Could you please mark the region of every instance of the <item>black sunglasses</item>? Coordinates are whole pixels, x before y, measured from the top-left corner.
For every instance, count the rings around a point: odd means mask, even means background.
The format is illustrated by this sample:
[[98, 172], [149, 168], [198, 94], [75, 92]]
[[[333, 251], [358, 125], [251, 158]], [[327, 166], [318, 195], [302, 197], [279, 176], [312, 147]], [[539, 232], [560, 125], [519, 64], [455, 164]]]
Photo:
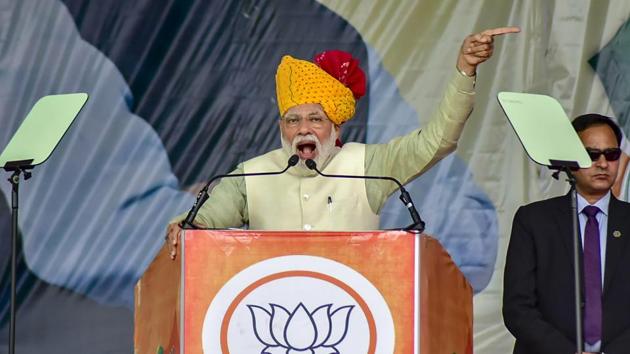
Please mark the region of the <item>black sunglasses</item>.
[[610, 148], [602, 150], [598, 149], [586, 148], [588, 154], [592, 161], [597, 161], [601, 155], [604, 155], [606, 161], [616, 161], [620, 158], [621, 154], [621, 149], [619, 148]]

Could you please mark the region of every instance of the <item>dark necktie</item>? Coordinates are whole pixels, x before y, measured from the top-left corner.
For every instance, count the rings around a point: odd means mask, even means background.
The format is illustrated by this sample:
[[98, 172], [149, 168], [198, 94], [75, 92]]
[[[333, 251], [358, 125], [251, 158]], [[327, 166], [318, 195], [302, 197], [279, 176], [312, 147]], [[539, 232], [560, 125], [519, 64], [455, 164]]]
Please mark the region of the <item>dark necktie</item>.
[[586, 206], [582, 211], [588, 218], [585, 229], [583, 258], [584, 264], [585, 300], [584, 323], [584, 333], [586, 342], [593, 345], [601, 339], [602, 317], [602, 293], [601, 272], [599, 230], [599, 225], [596, 216], [600, 209], [594, 206]]

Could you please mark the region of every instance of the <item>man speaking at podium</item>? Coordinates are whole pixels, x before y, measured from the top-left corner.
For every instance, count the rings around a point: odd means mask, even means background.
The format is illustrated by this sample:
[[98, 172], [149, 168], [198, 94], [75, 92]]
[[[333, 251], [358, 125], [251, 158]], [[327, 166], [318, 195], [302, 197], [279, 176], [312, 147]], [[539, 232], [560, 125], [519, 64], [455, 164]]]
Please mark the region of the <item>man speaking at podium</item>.
[[[199, 211], [193, 223], [201, 227], [217, 228], [238, 227], [248, 223], [250, 229], [283, 230], [378, 230], [380, 209], [397, 187], [392, 181], [356, 179], [324, 178], [306, 166], [304, 161], [311, 159], [316, 162], [318, 169], [327, 174], [390, 176], [406, 183], [417, 177], [455, 149], [465, 123], [472, 110], [473, 104], [476, 66], [492, 57], [494, 36], [521, 31], [513, 26], [488, 30], [466, 37], [461, 47], [453, 73], [441, 102], [427, 126], [384, 144], [370, 145], [355, 143], [340, 144], [338, 139], [343, 124], [354, 117], [356, 101], [366, 92], [366, 78], [358, 63], [350, 54], [340, 51], [327, 51], [316, 55], [313, 62], [283, 56], [276, 74], [276, 91], [280, 118], [279, 122], [282, 148], [241, 163], [232, 174], [282, 171], [293, 154], [299, 155], [299, 164], [280, 175], [224, 178], [213, 188], [209, 198]], [[184, 215], [179, 215], [168, 227], [167, 238], [171, 247], [171, 257], [175, 257], [177, 238]]]
[[[583, 250], [581, 260], [583, 285], [582, 300], [584, 348], [587, 353], [625, 354], [630, 352], [630, 243], [630, 204], [618, 200], [610, 193], [619, 166], [621, 131], [609, 117], [594, 114], [588, 114], [575, 118], [573, 125], [592, 160], [591, 167], [575, 171], [579, 227]], [[503, 313], [505, 324], [516, 339], [514, 354], [571, 354], [576, 352], [573, 247], [570, 194], [538, 202], [520, 208], [515, 215], [507, 254], [504, 280]]]

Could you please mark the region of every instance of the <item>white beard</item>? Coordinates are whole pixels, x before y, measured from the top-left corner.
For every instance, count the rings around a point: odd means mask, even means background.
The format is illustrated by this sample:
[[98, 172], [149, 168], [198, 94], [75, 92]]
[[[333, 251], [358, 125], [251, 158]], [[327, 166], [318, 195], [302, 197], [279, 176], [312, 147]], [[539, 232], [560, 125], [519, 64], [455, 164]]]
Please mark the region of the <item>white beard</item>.
[[[301, 135], [296, 135], [291, 143], [287, 140], [281, 132], [282, 149], [290, 156], [297, 154], [298, 149], [297, 148], [298, 144], [305, 142], [312, 142], [316, 145], [317, 156], [313, 159], [320, 170], [328, 160], [331, 157], [337, 152], [336, 141], [338, 136], [336, 130], [332, 129], [329, 137], [321, 143], [315, 134]], [[304, 160], [301, 159], [296, 167], [309, 170]]]

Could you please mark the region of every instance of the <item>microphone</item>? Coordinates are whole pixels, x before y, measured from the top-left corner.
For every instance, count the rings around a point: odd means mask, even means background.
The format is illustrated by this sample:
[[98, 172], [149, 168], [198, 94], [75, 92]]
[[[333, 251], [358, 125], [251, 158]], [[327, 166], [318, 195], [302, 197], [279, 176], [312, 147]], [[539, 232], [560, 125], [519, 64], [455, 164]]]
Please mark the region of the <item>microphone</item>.
[[240, 174], [223, 174], [212, 177], [205, 185], [198, 194], [195, 204], [192, 207], [184, 221], [180, 222], [180, 227], [187, 229], [197, 229], [193, 222], [203, 204], [206, 202], [209, 197], [208, 191], [211, 184], [215, 181], [222, 178], [257, 176], [279, 175], [284, 173], [290, 168], [296, 165], [299, 161], [299, 156], [295, 154], [288, 159], [287, 165], [283, 170], [275, 172], [242, 173]]
[[411, 216], [413, 223], [403, 229], [406, 230], [413, 230], [422, 233], [425, 228], [425, 222], [421, 219], [409, 194], [400, 182], [395, 178], [388, 176], [371, 176], [349, 175], [336, 175], [326, 174], [318, 170], [316, 162], [311, 159], [309, 159], [304, 162], [308, 168], [315, 171], [320, 175], [324, 177], [335, 178], [369, 179], [380, 180], [386, 180], [394, 182], [398, 187], [401, 193], [399, 198], [408, 210]]

